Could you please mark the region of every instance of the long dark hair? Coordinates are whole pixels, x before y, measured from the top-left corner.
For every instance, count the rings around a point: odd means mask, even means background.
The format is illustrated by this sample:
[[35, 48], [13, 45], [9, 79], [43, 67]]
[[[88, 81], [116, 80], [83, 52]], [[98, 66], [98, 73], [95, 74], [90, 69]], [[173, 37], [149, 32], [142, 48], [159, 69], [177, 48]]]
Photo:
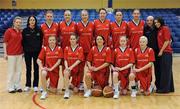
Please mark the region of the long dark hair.
[[31, 17], [33, 17], [35, 20], [35, 28], [37, 28], [37, 18], [34, 16], [32, 15], [28, 17], [27, 23], [27, 27], [29, 27], [30, 23], [29, 22]]
[[157, 20], [161, 25], [162, 26], [166, 25], [165, 24], [164, 19], [161, 17], [156, 17], [155, 20]]

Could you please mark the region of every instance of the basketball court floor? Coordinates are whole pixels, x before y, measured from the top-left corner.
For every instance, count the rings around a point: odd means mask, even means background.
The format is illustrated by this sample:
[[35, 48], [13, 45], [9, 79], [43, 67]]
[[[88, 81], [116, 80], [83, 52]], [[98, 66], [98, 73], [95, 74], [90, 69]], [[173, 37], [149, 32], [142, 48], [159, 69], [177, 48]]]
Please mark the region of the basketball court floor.
[[[180, 109], [180, 57], [174, 57], [173, 60], [173, 71], [175, 87], [175, 93], [163, 94], [153, 94], [150, 96], [146, 96], [140, 95], [135, 98], [131, 98], [130, 95], [126, 96], [122, 96], [118, 99], [99, 97], [95, 97], [85, 98], [84, 99], [83, 94], [72, 94], [71, 98], [67, 100], [64, 99], [62, 94], [55, 95], [51, 93], [49, 94], [47, 99], [45, 100], [41, 100], [39, 99], [40, 95], [40, 93], [33, 93], [33, 90], [29, 92], [26, 92], [11, 94], [6, 91], [7, 77], [7, 62], [2, 58], [0, 58], [0, 109]], [[22, 83], [23, 88], [24, 88], [25, 80], [25, 66], [23, 62]]]

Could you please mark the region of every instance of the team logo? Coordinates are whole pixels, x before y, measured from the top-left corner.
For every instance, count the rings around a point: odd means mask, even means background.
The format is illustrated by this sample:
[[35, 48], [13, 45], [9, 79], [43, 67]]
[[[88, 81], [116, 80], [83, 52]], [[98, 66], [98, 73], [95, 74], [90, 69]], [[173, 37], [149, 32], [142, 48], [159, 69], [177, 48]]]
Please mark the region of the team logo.
[[54, 33], [56, 30], [57, 29], [53, 29]]
[[106, 56], [106, 53], [103, 53], [102, 56]]
[[149, 57], [148, 53], [147, 55], [146, 53], [145, 57]]
[[58, 54], [57, 50], [55, 53], [56, 54]]
[[40, 36], [40, 33], [35, 34], [38, 36]]

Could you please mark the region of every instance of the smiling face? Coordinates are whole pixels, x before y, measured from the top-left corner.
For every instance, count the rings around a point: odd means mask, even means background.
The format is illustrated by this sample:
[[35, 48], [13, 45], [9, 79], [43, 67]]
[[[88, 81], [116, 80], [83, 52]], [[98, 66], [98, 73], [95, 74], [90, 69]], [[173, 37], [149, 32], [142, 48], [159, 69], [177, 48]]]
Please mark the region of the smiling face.
[[102, 36], [97, 36], [96, 41], [97, 46], [102, 46], [104, 43], [104, 38], [103, 40]]
[[45, 16], [46, 20], [46, 22], [52, 22], [53, 20], [53, 14], [50, 10], [50, 12], [47, 12]]
[[121, 36], [119, 39], [120, 46], [122, 47], [126, 47], [127, 43], [127, 39], [126, 36]]
[[116, 17], [116, 21], [121, 21], [123, 17], [122, 12], [118, 11], [117, 13], [116, 11], [115, 19]]
[[56, 36], [49, 36], [48, 42], [50, 47], [55, 47], [56, 45]]
[[19, 29], [21, 29], [22, 21], [20, 18], [18, 18], [14, 20], [13, 23], [14, 28]]
[[83, 22], [87, 22], [89, 17], [88, 14], [89, 13], [85, 10], [84, 9], [81, 13], [81, 18]]
[[67, 9], [64, 13], [64, 18], [66, 22], [69, 22], [71, 19], [71, 12], [68, 10]]
[[142, 49], [147, 47], [148, 40], [147, 39], [145, 36], [141, 36], [139, 40], [140, 49], [141, 47]]
[[139, 20], [140, 18], [140, 10], [136, 9], [134, 10], [132, 15], [134, 20]]
[[107, 13], [106, 12], [105, 10], [100, 10], [99, 13], [99, 19], [101, 20], [105, 20], [106, 18]]
[[34, 27], [36, 22], [34, 17], [31, 16], [29, 20], [29, 25], [30, 27]]
[[146, 20], [147, 25], [150, 27], [152, 27], [153, 26], [154, 20], [153, 16], [148, 16]]
[[158, 28], [160, 28], [161, 24], [158, 20], [154, 20], [155, 26]]
[[77, 44], [77, 40], [78, 40], [76, 36], [77, 35], [71, 35], [70, 38], [70, 44], [73, 46]]

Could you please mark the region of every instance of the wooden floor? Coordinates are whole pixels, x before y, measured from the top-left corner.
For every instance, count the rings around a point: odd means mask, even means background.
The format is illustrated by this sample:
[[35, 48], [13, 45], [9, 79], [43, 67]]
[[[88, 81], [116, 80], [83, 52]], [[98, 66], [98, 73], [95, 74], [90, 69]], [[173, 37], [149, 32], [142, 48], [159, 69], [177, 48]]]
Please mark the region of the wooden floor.
[[[52, 109], [180, 109], [180, 57], [174, 57], [173, 68], [174, 73], [175, 89], [175, 93], [166, 94], [160, 95], [162, 94], [154, 94], [150, 96], [146, 97], [141, 95], [142, 96], [137, 96], [137, 98], [132, 98], [128, 95], [129, 96], [122, 96], [118, 99], [116, 100], [112, 98], [102, 98], [104, 97], [97, 98], [93, 97], [87, 98], [83, 98], [83, 96], [81, 95], [72, 95], [70, 99], [66, 100], [63, 99], [63, 95], [59, 95], [49, 94], [48, 99], [43, 101], [39, 99], [40, 93], [34, 94], [33, 91], [26, 93], [25, 92], [21, 93], [10, 94], [6, 91], [6, 87], [7, 81], [6, 83], [7, 73], [7, 63], [4, 59], [0, 58], [0, 109]], [[25, 80], [25, 69], [23, 69], [22, 78], [22, 85], [24, 88]]]

